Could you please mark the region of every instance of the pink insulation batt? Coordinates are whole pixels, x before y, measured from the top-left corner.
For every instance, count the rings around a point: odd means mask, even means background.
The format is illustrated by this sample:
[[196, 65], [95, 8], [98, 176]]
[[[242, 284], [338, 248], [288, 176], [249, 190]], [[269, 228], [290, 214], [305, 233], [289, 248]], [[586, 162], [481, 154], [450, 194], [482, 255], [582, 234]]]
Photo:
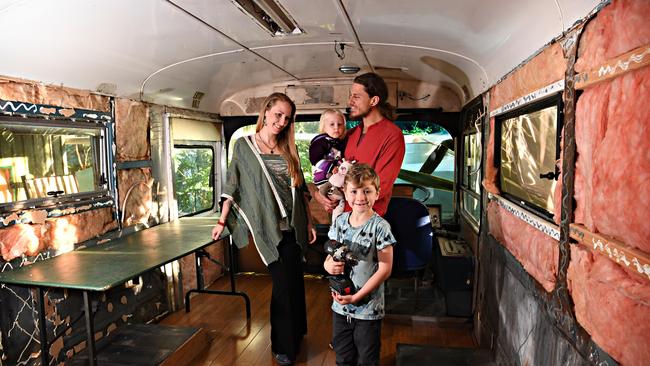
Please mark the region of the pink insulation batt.
[[586, 249], [573, 245], [571, 249], [571, 260], [568, 271], [568, 284], [575, 307], [576, 318], [597, 344], [623, 365], [647, 365], [650, 358], [650, 282], [641, 276], [628, 274], [622, 267], [602, 255], [593, 253]]
[[[575, 190], [576, 207], [575, 222], [582, 223], [592, 231], [615, 237], [629, 246], [650, 252], [650, 132], [650, 68], [646, 67], [586, 89], [579, 99], [576, 108], [576, 136], [577, 150]], [[614, 2], [602, 10], [595, 19], [588, 24], [580, 41], [580, 57], [576, 65], [578, 71], [585, 72], [608, 60], [643, 45], [650, 44], [650, 27], [647, 22], [650, 17], [650, 1], [633, 1], [623, 0]]]
[[41, 240], [41, 230], [43, 225], [38, 225], [16, 224], [0, 231], [0, 251], [3, 260], [8, 261], [22, 256], [23, 254], [31, 256], [36, 255], [39, 251], [41, 247], [40, 238]]
[[519, 219], [501, 207], [495, 202], [490, 202], [488, 206], [488, 214], [490, 234], [503, 244], [523, 266], [525, 270], [543, 286], [545, 290], [549, 292], [553, 290], [555, 286], [557, 273], [557, 266], [559, 258], [558, 242], [525, 222]]
[[[576, 135], [577, 153], [575, 181], [575, 222], [583, 224], [591, 231], [613, 237], [627, 245], [650, 254], [650, 150], [650, 69], [648, 66], [586, 88], [578, 100], [576, 107]], [[569, 287], [575, 306], [576, 319], [597, 344], [623, 365], [647, 365], [650, 359], [650, 281], [603, 256], [573, 245], [568, 274]], [[650, 28], [647, 24], [650, 17], [650, 1], [638, 0], [621, 0], [606, 7], [586, 27], [580, 42], [579, 57], [575, 67], [578, 72], [586, 72], [640, 46], [650, 44]]]

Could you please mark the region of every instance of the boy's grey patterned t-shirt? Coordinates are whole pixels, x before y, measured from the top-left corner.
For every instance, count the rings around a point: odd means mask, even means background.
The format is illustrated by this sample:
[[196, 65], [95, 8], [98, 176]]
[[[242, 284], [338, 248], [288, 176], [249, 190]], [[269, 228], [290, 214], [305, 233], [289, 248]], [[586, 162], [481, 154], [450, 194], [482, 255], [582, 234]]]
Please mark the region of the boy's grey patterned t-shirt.
[[[388, 222], [375, 213], [366, 223], [359, 227], [352, 227], [349, 223], [350, 211], [340, 215], [331, 226], [327, 236], [331, 239], [339, 241], [347, 246], [359, 259], [359, 263], [352, 268], [351, 279], [358, 291], [378, 269], [378, 261], [377, 252], [395, 243], [395, 239], [391, 232]], [[357, 319], [372, 320], [384, 318], [384, 287], [383, 283], [363, 300], [356, 304], [342, 305], [333, 300], [332, 311], [345, 316], [350, 316]]]

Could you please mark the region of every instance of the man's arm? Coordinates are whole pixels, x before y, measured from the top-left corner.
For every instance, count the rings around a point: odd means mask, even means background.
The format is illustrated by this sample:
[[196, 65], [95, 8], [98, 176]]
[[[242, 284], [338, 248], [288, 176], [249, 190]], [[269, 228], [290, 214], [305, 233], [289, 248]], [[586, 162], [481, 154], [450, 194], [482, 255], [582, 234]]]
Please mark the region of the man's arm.
[[380, 179], [380, 188], [379, 197], [374, 206], [375, 211], [381, 216], [385, 214], [392, 191], [392, 188], [401, 168], [405, 153], [405, 144], [403, 135], [399, 132], [394, 134], [385, 142], [382, 150], [379, 154], [374, 168]]

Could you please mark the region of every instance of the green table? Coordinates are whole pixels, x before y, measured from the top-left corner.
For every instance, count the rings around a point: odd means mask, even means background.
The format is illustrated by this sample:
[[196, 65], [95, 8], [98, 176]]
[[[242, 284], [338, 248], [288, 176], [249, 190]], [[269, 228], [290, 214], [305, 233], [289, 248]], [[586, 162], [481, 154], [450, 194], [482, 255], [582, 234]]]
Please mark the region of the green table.
[[[231, 291], [215, 291], [203, 289], [203, 279], [200, 257], [209, 257], [204, 248], [216, 241], [211, 238], [211, 230], [215, 223], [215, 218], [187, 217], [114, 239], [105, 244], [70, 252], [20, 268], [0, 273], [0, 283], [38, 287], [40, 309], [39, 317], [42, 365], [48, 365], [48, 348], [44, 308], [44, 288], [62, 288], [80, 290], [83, 294], [89, 357], [91, 364], [96, 365], [93, 317], [89, 295], [90, 291], [100, 292], [122, 284], [148, 271], [185, 256], [194, 253], [196, 257], [197, 289], [190, 290], [186, 296], [186, 311], [189, 311], [189, 293], [194, 292], [241, 296], [245, 299], [247, 316], [250, 319], [250, 301], [247, 294], [235, 291], [234, 274], [230, 269]], [[232, 264], [232, 250], [229, 250]]]

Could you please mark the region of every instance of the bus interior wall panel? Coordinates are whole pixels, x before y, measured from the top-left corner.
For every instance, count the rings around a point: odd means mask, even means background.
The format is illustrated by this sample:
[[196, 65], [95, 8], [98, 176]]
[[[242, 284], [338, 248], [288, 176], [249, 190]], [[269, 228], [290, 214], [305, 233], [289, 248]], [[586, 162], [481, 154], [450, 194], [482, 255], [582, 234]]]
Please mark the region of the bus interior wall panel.
[[20, 224], [14, 224], [0, 230], [0, 246], [3, 260], [8, 262], [23, 256], [36, 256], [43, 251], [52, 249], [60, 253], [72, 250], [76, 244], [101, 235], [117, 228], [117, 224], [114, 220], [114, 211], [111, 207], [92, 210], [44, 219], [40, 223]]
[[538, 230], [511, 214], [494, 202], [489, 202], [488, 209], [489, 232], [511, 252], [514, 257], [521, 262], [526, 271], [542, 285], [546, 291], [551, 292], [555, 288], [559, 253], [557, 241]]
[[[647, 173], [650, 169], [650, 156], [644, 152], [650, 148], [650, 130], [648, 126], [650, 107], [646, 101], [650, 95], [650, 68], [645, 67], [585, 90], [578, 100], [576, 108], [576, 139], [578, 155], [576, 165], [575, 197], [576, 201], [575, 222], [583, 224], [592, 232], [597, 232], [620, 239], [627, 245], [642, 250], [646, 253], [650, 252], [650, 227], [647, 223], [647, 218], [650, 213], [650, 186], [647, 182]], [[636, 97], [628, 98], [633, 93]]]
[[116, 101], [116, 141], [117, 148], [116, 155], [116, 161], [149, 160], [151, 153], [149, 135], [149, 109], [148, 105], [143, 103], [126, 99], [118, 98]]
[[506, 104], [559, 80], [563, 80], [566, 67], [566, 61], [564, 58], [562, 48], [558, 42], [554, 42], [543, 49], [540, 53], [525, 64], [521, 65], [501, 82], [490, 89], [489, 111], [492, 111]]
[[[574, 305], [576, 317], [580, 325], [592, 336], [593, 340], [622, 364], [639, 365], [646, 363], [650, 354], [647, 344], [647, 335], [650, 330], [650, 312], [647, 307], [650, 302], [650, 283], [633, 271], [617, 264], [608, 258], [577, 245], [572, 245], [571, 250], [571, 260], [568, 271], [568, 282]], [[621, 325], [612, 327], [611, 323]]]
[[513, 255], [489, 234], [481, 235], [482, 246], [479, 258], [480, 284], [479, 302], [476, 306], [483, 325], [480, 343], [494, 346], [497, 364], [562, 365], [618, 364], [593, 341], [587, 333], [574, 324], [577, 335], [573, 340], [562, 334], [556, 324], [556, 315], [552, 314], [547, 305], [550, 295], [527, 272]]
[[158, 215], [158, 203], [154, 196], [154, 181], [151, 168], [139, 168], [135, 169], [126, 169], [118, 170], [118, 184], [120, 215], [121, 224], [125, 227], [139, 223], [148, 224], [150, 220], [155, 220]]
[[109, 97], [92, 93], [90, 91], [58, 86], [47, 85], [38, 82], [2, 76], [0, 76], [0, 99], [17, 101], [38, 104], [53, 105], [69, 108], [79, 108], [106, 112], [110, 112], [111, 106]]
[[[107, 333], [128, 322], [145, 323], [154, 320], [169, 310], [166, 292], [166, 281], [161, 272], [155, 271], [143, 274], [139, 284], [123, 287], [117, 287], [93, 298], [97, 303], [97, 311], [95, 315], [95, 331], [105, 337]], [[0, 330], [3, 334], [3, 360], [8, 365], [28, 364], [31, 357], [38, 357], [37, 353], [31, 353], [33, 336], [38, 333], [37, 324], [34, 320], [38, 310], [35, 290], [23, 287], [7, 285], [0, 289], [0, 300], [3, 310], [0, 314]], [[63, 336], [50, 347], [50, 355], [60, 362], [75, 353], [84, 352], [84, 346], [79, 344], [84, 342], [86, 333], [83, 318], [80, 312], [82, 301], [81, 296], [76, 296], [77, 292], [57, 289], [46, 291], [47, 311], [46, 315], [48, 336], [51, 341], [55, 334]], [[4, 336], [12, 333], [11, 337]]]
[[[586, 89], [579, 97], [576, 108], [576, 137], [578, 156], [576, 164], [575, 222], [585, 224], [591, 231], [620, 238], [625, 244], [648, 252], [650, 227], [645, 223], [650, 207], [650, 186], [644, 183], [644, 173], [650, 169], [650, 156], [638, 152], [647, 150], [649, 138], [647, 126], [650, 106], [644, 102], [647, 98], [650, 70], [646, 67]], [[623, 364], [643, 364], [650, 356], [650, 340], [640, 334], [648, 333], [650, 310], [645, 294], [650, 293], [649, 282], [609, 259], [573, 246], [568, 276], [571, 297], [576, 305], [574, 311], [578, 323], [588, 331], [595, 343]], [[639, 1], [621, 1], [608, 5], [587, 25], [580, 43], [580, 57], [576, 66], [577, 71], [584, 71], [629, 50], [648, 43], [650, 31], [638, 21], [650, 12], [650, 3]], [[538, 277], [530, 263], [540, 262], [541, 256], [539, 250], [520, 250], [535, 241], [526, 234], [508, 240], [508, 233], [517, 222], [510, 222], [508, 215], [492, 203], [488, 209], [490, 232], [522, 263], [525, 270], [540, 281], [545, 281], [544, 276]], [[491, 110], [534, 88], [522, 87], [527, 79], [534, 84], [534, 76], [524, 77], [528, 65], [545, 64], [537, 59], [546, 57], [544, 51], [491, 90]], [[495, 136], [491, 134], [488, 146], [487, 169], [484, 187], [493, 194], [498, 194], [499, 190], [496, 184], [498, 171], [493, 162]], [[548, 243], [539, 247], [544, 252], [557, 245]], [[635, 324], [634, 330], [628, 332], [623, 324]], [[555, 193], [555, 211], [559, 210], [559, 202]], [[598, 288], [604, 281], [608, 290]], [[634, 345], [635, 349], [629, 349], [627, 345]], [[522, 228], [523, 232], [535, 229]], [[613, 318], [619, 325], [613, 326]], [[524, 90], [518, 93], [511, 90]]]
[[[650, 252], [650, 227], [646, 221], [650, 208], [650, 188], [645, 174], [650, 168], [650, 156], [644, 153], [650, 146], [650, 131], [647, 127], [650, 106], [646, 101], [650, 92], [650, 69], [645, 67], [586, 89], [579, 97], [576, 107], [576, 139], [578, 154], [576, 165], [576, 201], [575, 222], [584, 224], [589, 230], [621, 239], [626, 245]], [[640, 46], [650, 44], [650, 29], [642, 19], [650, 15], [650, 2], [625, 0], [614, 2], [606, 7], [586, 25], [579, 44], [579, 57], [576, 63], [576, 72], [588, 71], [617, 56]]]

